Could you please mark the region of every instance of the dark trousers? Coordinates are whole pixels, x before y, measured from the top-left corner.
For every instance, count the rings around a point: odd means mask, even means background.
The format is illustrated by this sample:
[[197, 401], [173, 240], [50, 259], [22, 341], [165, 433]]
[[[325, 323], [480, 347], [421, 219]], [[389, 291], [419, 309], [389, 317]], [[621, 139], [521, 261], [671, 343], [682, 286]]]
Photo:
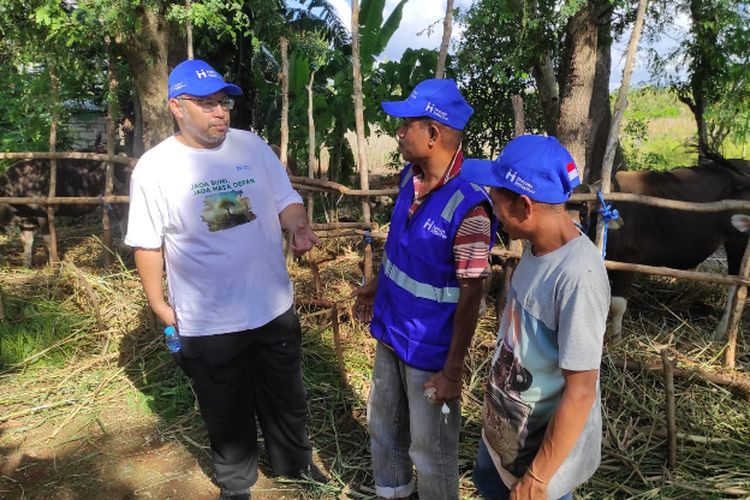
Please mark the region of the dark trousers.
[[208, 434], [218, 483], [225, 490], [244, 490], [256, 483], [258, 455], [256, 416], [260, 425], [274, 474], [296, 477], [302, 468], [311, 463], [311, 446], [305, 429], [307, 410], [306, 393], [303, 385], [301, 365], [301, 328], [292, 307], [286, 312], [260, 328], [225, 334], [200, 337], [183, 337], [181, 353], [186, 371], [191, 378]]

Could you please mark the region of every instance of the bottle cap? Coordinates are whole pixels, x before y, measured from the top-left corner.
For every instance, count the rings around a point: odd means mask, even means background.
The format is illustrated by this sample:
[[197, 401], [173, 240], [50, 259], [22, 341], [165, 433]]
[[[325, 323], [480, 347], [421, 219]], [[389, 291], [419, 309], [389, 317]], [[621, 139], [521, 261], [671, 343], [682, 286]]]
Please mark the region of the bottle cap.
[[171, 325], [164, 328], [164, 333], [167, 335], [173, 335], [176, 331], [174, 326]]

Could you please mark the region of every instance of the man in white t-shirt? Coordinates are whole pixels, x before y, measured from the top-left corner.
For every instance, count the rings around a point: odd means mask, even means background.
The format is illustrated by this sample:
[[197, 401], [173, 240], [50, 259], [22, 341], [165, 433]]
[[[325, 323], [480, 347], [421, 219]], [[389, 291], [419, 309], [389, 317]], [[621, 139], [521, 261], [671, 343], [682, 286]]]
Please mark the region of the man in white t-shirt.
[[[301, 197], [294, 191], [281, 163], [266, 142], [250, 132], [229, 128], [229, 112], [235, 103], [230, 96], [242, 94], [239, 87], [225, 82], [222, 76], [202, 60], [188, 60], [175, 67], [169, 77], [169, 106], [180, 131], [145, 153], [136, 166], [131, 179], [129, 224], [125, 243], [135, 248], [135, 261], [150, 307], [164, 324], [177, 327], [183, 347], [174, 357], [192, 380], [208, 433], [217, 480], [222, 489], [220, 499], [246, 499], [257, 478], [258, 455], [256, 417], [260, 424], [274, 474], [326, 480], [311, 462], [311, 446], [305, 429], [307, 405], [301, 370], [301, 330], [293, 308], [293, 294], [282, 251], [282, 227], [293, 234], [293, 250], [300, 255], [320, 242], [309, 226]], [[168, 300], [163, 296], [162, 275], [166, 263]]]
[[510, 141], [495, 161], [466, 160], [461, 175], [474, 183], [490, 186], [495, 214], [511, 238], [528, 240], [513, 276], [501, 322], [483, 405], [483, 431], [473, 475], [478, 490], [486, 499], [544, 499], [571, 498], [572, 489], [588, 479], [597, 470], [600, 460], [602, 424], [600, 403], [599, 374], [605, 325], [610, 299], [609, 285], [602, 257], [590, 240], [577, 229], [566, 212], [564, 204], [580, 181], [576, 167], [568, 151], [553, 137], [526, 135]]

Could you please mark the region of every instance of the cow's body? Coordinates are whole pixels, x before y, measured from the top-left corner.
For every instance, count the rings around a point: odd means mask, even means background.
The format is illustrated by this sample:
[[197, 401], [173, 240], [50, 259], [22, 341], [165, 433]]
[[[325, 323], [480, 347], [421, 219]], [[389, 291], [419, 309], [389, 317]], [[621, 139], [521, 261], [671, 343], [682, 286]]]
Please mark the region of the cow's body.
[[[61, 159], [57, 161], [57, 184], [56, 195], [60, 197], [84, 197], [103, 196], [105, 187], [106, 168], [104, 163], [96, 161]], [[4, 174], [0, 176], [0, 197], [46, 197], [49, 193], [49, 178], [50, 164], [49, 160], [22, 160], [10, 166]], [[20, 226], [24, 245], [24, 265], [30, 268], [34, 232], [47, 229], [46, 206], [34, 204], [14, 204], [12, 205], [0, 205], [0, 222], [3, 226], [11, 223]], [[96, 205], [78, 205], [64, 204], [55, 206], [55, 215], [66, 216], [80, 216], [100, 207]], [[127, 194], [127, 184], [123, 182], [127, 169], [116, 165], [116, 178], [115, 182], [117, 194]]]
[[[748, 236], [739, 232], [731, 224], [729, 212], [703, 213], [674, 210], [627, 202], [615, 202], [616, 206], [625, 224], [618, 230], [609, 230], [606, 255], [609, 260], [685, 269], [696, 267], [723, 245], [726, 249], [729, 273], [737, 274]], [[667, 172], [618, 172], [614, 178], [612, 191], [639, 194], [662, 198], [701, 203], [714, 202], [727, 199], [750, 199], [750, 178], [743, 173], [749, 163], [736, 160], [726, 160], [689, 168], [680, 168]], [[634, 273], [614, 271], [609, 273], [612, 280], [612, 317], [608, 333], [614, 338], [621, 334], [622, 320]]]

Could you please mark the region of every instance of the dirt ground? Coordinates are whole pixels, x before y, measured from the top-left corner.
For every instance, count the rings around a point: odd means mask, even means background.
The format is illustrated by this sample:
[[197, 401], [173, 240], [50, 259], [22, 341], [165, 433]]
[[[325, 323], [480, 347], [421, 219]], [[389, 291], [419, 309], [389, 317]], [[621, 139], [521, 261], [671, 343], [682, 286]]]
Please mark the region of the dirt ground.
[[[218, 498], [219, 489], [212, 481], [212, 469], [208, 453], [203, 445], [184, 444], [180, 440], [159, 436], [156, 421], [149, 421], [123, 404], [94, 419], [80, 419], [69, 424], [53, 438], [60, 422], [47, 422], [34, 428], [24, 428], [20, 421], [11, 420], [0, 426], [0, 499], [80, 499], [103, 500], [126, 499], [183, 499], [206, 500]], [[266, 476], [267, 469], [262, 464], [258, 480], [253, 489], [253, 499], [293, 499], [307, 497], [314, 494], [305, 490], [306, 485], [288, 480], [275, 480]]]

